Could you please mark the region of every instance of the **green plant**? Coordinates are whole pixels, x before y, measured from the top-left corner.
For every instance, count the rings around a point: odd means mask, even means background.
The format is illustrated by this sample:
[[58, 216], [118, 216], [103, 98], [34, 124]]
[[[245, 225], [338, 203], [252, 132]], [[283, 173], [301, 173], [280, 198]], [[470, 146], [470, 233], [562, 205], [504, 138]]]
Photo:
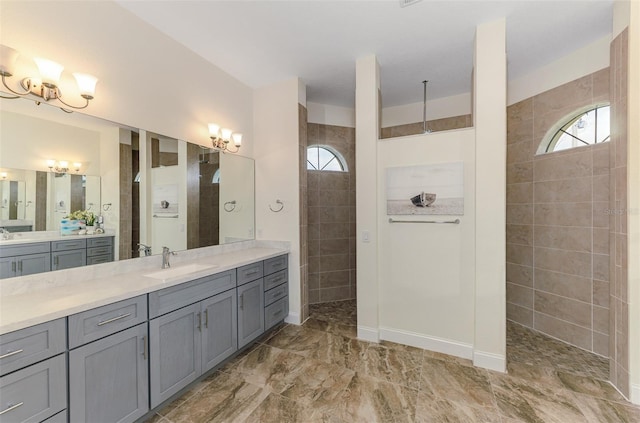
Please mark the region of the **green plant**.
[[96, 218], [94, 213], [87, 210], [78, 210], [71, 213], [67, 216], [65, 217], [74, 220], [84, 220], [87, 226], [93, 226]]

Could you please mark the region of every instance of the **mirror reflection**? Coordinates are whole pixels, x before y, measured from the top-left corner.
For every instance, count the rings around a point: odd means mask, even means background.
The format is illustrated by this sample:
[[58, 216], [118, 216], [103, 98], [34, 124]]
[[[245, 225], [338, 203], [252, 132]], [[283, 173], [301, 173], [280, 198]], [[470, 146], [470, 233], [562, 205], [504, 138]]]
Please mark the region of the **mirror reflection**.
[[[12, 227], [11, 232], [23, 232], [23, 238], [33, 231], [59, 231], [59, 221], [74, 210], [89, 210], [103, 217], [105, 229], [116, 236], [115, 258], [124, 259], [144, 255], [146, 250], [152, 254], [160, 254], [164, 245], [175, 251], [254, 239], [254, 163], [252, 159], [231, 154], [222, 154], [214, 150], [151, 132], [132, 128], [77, 113], [65, 114], [56, 109], [44, 105], [37, 107], [30, 100], [1, 101], [0, 158], [0, 227]], [[56, 173], [47, 167], [47, 161], [52, 159], [83, 163], [80, 172]]]

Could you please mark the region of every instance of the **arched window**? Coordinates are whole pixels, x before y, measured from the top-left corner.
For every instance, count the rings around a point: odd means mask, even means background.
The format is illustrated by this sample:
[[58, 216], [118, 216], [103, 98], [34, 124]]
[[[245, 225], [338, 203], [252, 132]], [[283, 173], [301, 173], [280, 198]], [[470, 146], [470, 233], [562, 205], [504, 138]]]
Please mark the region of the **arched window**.
[[610, 141], [610, 105], [598, 105], [580, 109], [571, 115], [560, 120], [548, 131], [538, 149], [537, 154], [542, 154]]
[[312, 145], [307, 148], [307, 169], [310, 170], [333, 171], [338, 171], [347, 172], [348, 170], [346, 162], [343, 156], [336, 150], [328, 146], [316, 145]]

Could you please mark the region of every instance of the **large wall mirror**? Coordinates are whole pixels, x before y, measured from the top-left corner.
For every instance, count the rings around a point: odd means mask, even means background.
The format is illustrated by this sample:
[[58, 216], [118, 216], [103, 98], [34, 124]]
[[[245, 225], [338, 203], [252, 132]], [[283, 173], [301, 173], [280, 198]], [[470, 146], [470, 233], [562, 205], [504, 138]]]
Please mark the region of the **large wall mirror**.
[[[174, 251], [255, 239], [254, 164], [253, 159], [231, 154], [226, 154], [194, 144], [77, 113], [68, 114], [47, 105], [36, 106], [31, 100], [0, 100], [0, 225], [20, 234], [26, 240], [30, 232], [43, 231], [58, 232], [61, 218], [76, 210], [89, 210], [104, 217], [106, 231], [116, 235], [115, 256], [120, 259], [138, 257], [146, 253], [159, 254], [165, 245]], [[55, 172], [48, 168], [47, 159], [81, 163], [78, 171], [72, 165], [67, 172]]]

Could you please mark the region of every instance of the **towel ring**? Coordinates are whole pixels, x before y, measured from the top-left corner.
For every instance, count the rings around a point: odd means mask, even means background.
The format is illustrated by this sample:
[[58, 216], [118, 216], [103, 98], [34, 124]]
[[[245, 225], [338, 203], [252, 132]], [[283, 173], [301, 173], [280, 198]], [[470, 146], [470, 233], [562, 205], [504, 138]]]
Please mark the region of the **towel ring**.
[[277, 213], [282, 211], [284, 207], [284, 203], [281, 200], [277, 199], [276, 202], [276, 204], [280, 206], [277, 210], [274, 210], [274, 207], [273, 209], [270, 203], [269, 206], [269, 207], [271, 211]]
[[102, 207], [103, 211], [107, 211], [111, 208], [112, 204], [113, 203], [106, 203], [102, 205]]
[[[225, 211], [227, 212], [231, 212], [234, 210], [235, 210], [236, 205], [236, 201], [234, 200], [226, 202], [225, 202], [223, 206]], [[228, 209], [227, 205], [231, 205], [230, 206]]]

